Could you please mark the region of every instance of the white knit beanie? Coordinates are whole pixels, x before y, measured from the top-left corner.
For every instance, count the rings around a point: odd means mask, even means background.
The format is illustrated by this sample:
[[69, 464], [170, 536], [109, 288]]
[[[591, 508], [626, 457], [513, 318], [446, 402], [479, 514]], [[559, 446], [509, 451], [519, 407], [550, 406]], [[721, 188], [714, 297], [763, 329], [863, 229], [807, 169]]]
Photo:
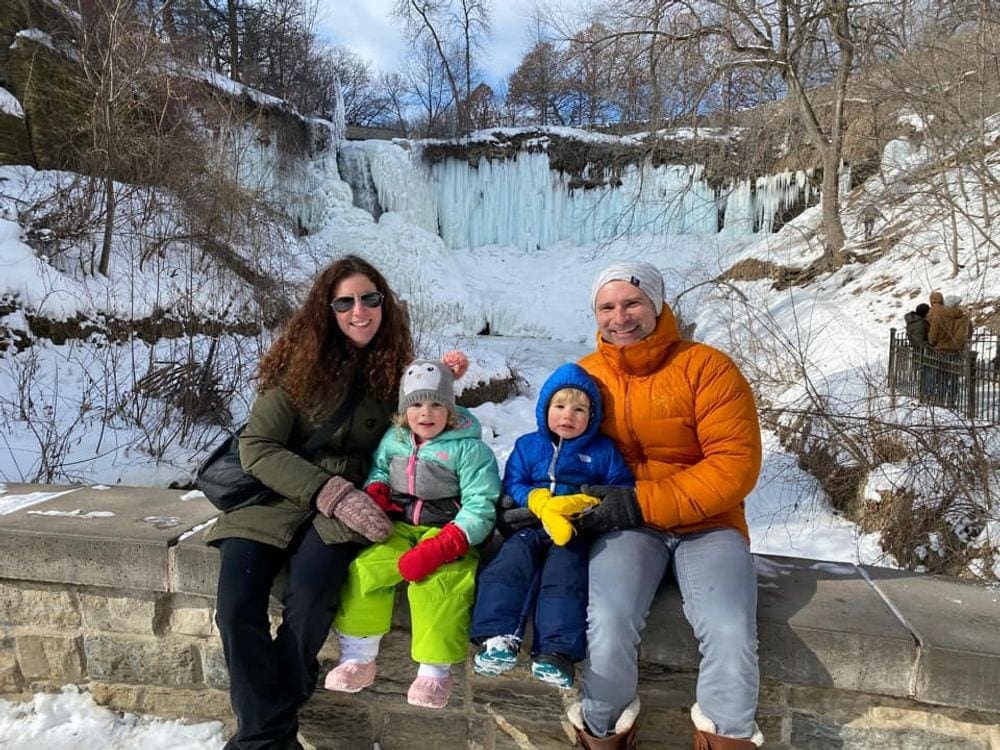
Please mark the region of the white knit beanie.
[[595, 309], [597, 295], [602, 286], [612, 281], [625, 281], [639, 288], [651, 301], [657, 317], [662, 311], [664, 296], [664, 284], [663, 277], [659, 270], [651, 264], [641, 261], [623, 261], [612, 264], [597, 274], [591, 288], [591, 307]]
[[439, 402], [454, 413], [455, 407], [454, 382], [455, 376], [449, 367], [441, 361], [425, 359], [418, 359], [411, 363], [405, 371], [400, 384], [398, 408], [399, 413], [404, 412], [409, 406], [422, 401]]
[[947, 307], [955, 307], [961, 303], [962, 299], [961, 295], [955, 294], [949, 294], [944, 297], [944, 305]]

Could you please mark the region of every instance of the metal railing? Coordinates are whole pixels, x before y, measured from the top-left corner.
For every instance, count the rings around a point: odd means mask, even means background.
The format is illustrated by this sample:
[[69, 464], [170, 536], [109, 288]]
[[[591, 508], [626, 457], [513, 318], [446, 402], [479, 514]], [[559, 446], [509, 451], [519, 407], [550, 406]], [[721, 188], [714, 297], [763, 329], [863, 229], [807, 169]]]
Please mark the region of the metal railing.
[[946, 407], [971, 418], [1000, 422], [1000, 335], [990, 332], [977, 332], [970, 339], [965, 351], [954, 354], [941, 353], [930, 347], [914, 347], [904, 333], [890, 327], [890, 343], [888, 373], [888, 385], [890, 393], [911, 396], [923, 403]]

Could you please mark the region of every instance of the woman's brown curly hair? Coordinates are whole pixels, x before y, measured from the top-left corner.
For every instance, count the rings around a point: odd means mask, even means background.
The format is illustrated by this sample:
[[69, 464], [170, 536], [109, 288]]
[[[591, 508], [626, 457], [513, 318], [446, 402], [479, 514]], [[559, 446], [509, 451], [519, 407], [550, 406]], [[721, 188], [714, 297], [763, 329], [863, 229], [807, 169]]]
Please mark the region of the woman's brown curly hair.
[[[382, 400], [396, 399], [399, 379], [405, 367], [415, 356], [407, 315], [383, 276], [370, 263], [355, 255], [347, 255], [326, 267], [316, 278], [303, 305], [292, 317], [281, 334], [261, 360], [256, 377], [258, 392], [280, 386], [298, 408], [311, 412], [319, 411], [339, 398], [357, 372], [369, 391]], [[357, 274], [367, 277], [383, 295], [381, 324], [375, 336], [368, 345], [360, 349], [351, 344], [340, 329], [330, 306], [336, 288], [344, 279]]]

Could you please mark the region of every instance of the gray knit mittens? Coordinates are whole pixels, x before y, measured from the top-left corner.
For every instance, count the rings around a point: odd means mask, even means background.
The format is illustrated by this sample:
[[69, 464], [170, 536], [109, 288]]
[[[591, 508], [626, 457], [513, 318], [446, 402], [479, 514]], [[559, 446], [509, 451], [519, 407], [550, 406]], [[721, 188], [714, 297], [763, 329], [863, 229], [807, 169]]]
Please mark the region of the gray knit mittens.
[[355, 488], [354, 484], [340, 476], [333, 476], [323, 486], [316, 497], [316, 508], [323, 516], [336, 518], [349, 528], [373, 542], [381, 542], [388, 538], [392, 531], [392, 523], [383, 510], [365, 493]]

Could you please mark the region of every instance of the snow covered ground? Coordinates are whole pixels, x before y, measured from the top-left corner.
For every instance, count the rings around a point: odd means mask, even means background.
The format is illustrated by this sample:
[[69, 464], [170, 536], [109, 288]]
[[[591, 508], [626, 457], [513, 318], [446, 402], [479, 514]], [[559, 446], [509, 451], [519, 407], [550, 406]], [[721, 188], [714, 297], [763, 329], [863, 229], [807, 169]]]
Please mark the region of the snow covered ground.
[[146, 750], [219, 750], [225, 743], [220, 722], [193, 724], [118, 713], [96, 705], [88, 694], [70, 685], [57, 694], [36, 694], [31, 701], [23, 703], [0, 701], [0, 746], [8, 750], [80, 750], [132, 750], [137, 747]]
[[[592, 347], [594, 330], [588, 292], [593, 274], [613, 260], [642, 257], [664, 271], [668, 300], [698, 338], [754, 362], [772, 382], [767, 397], [773, 404], [792, 403], [817, 382], [829, 397], [860, 404], [873, 380], [884, 374], [889, 329], [933, 288], [956, 292], [983, 305], [1000, 298], [1000, 277], [976, 227], [963, 227], [963, 267], [955, 278], [945, 278], [940, 237], [932, 226], [912, 225], [902, 250], [867, 265], [849, 265], [814, 285], [775, 290], [769, 279], [724, 285], [710, 282], [738, 260], [753, 259], [802, 267], [818, 256], [818, 211], [811, 208], [776, 235], [666, 233], [579, 244], [560, 239], [542, 250], [528, 242], [453, 249], [427, 230], [430, 201], [412, 173], [401, 167], [401, 150], [382, 144], [371, 147], [372, 170], [396, 180], [395, 190], [379, 196], [383, 206], [396, 206], [377, 220], [351, 204], [350, 190], [334, 171], [318, 176], [311, 189], [322, 199], [313, 218], [316, 230], [301, 239], [276, 235], [281, 248], [272, 260], [286, 279], [304, 281], [332, 256], [353, 251], [373, 261], [410, 305], [420, 350], [432, 356], [456, 346], [467, 351], [473, 364], [460, 387], [512, 369], [528, 383], [524, 393], [501, 404], [485, 404], [474, 409], [502, 466], [517, 436], [534, 428], [534, 396], [543, 379], [558, 364], [578, 358]], [[75, 340], [60, 345], [41, 340], [24, 353], [7, 350], [0, 363], [0, 481], [30, 480], [54, 462], [57, 481], [160, 486], [188, 479], [214, 435], [205, 436], [198, 450], [176, 441], [151, 444], [151, 435], [124, 419], [108, 417], [128, 390], [115, 390], [154, 361], [169, 360], [180, 346], [207, 347], [208, 339], [119, 343]], [[110, 278], [81, 274], [88, 246], [65, 248], [57, 259], [40, 254], [24, 243], [23, 209], [54, 194], [65, 174], [0, 167], [0, 294], [51, 318], [149, 315], [157, 309], [240, 310], [243, 303], [215, 277], [203, 276], [182, 250], [140, 262], [141, 244], [122, 236], [114, 248]], [[875, 536], [863, 534], [830, 510], [817, 485], [768, 432], [761, 478], [746, 504], [754, 552], [891, 566]], [[90, 705], [86, 696], [70, 691], [17, 705], [0, 701], [0, 746], [14, 749], [78, 747], [219, 748], [223, 742], [218, 725], [185, 726], [115, 715]], [[858, 211], [864, 202], [877, 199], [876, 186], [870, 184], [846, 200], [845, 221], [851, 241], [859, 241]], [[905, 201], [885, 207], [876, 232], [913, 209]], [[253, 396], [246, 384], [233, 401], [234, 423], [239, 421]], [[232, 357], [253, 358], [257, 341], [232, 339]], [[28, 328], [22, 312], [0, 315], [8, 328]], [[524, 202], [533, 197], [509, 176], [502, 181]], [[880, 180], [907, 166], [896, 143], [894, 164]], [[750, 344], [774, 350], [771, 359], [749, 351]], [[496, 336], [474, 336], [487, 321]]]

